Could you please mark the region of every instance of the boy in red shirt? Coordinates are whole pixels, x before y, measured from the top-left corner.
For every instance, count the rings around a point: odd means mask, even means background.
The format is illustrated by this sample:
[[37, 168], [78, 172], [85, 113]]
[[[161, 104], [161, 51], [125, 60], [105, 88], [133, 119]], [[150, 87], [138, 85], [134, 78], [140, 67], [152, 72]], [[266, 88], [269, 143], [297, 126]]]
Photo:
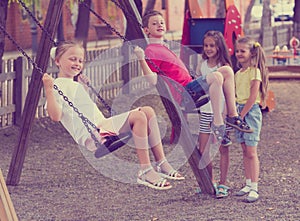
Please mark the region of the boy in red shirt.
[[[223, 109], [222, 105], [222, 93], [224, 93], [227, 111], [226, 124], [227, 124], [238, 130], [249, 133], [254, 132], [238, 114], [235, 105], [235, 97], [234, 74], [232, 68], [228, 66], [223, 66], [216, 71], [208, 75], [193, 80], [185, 65], [178, 56], [165, 46], [164, 41], [164, 35], [166, 30], [165, 21], [161, 13], [157, 11], [151, 11], [144, 15], [142, 22], [143, 28], [149, 39], [149, 43], [144, 52], [140, 47], [136, 47], [135, 50], [136, 55], [141, 65], [143, 72], [150, 80], [154, 84], [156, 84], [157, 77], [157, 73], [163, 75], [185, 87], [193, 81], [197, 81], [199, 85], [210, 97], [214, 117], [211, 125], [211, 129], [218, 141], [222, 141], [225, 131], [225, 126], [222, 114]], [[173, 87], [170, 87], [171, 91], [176, 101], [180, 101], [175, 92]], [[170, 85], [170, 81], [166, 82]]]

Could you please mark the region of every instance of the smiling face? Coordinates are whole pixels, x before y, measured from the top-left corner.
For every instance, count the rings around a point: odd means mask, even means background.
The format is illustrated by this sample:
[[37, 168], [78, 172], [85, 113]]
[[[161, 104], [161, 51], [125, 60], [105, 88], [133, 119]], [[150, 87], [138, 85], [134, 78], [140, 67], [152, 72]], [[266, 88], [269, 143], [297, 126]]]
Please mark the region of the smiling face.
[[204, 40], [203, 48], [204, 52], [208, 58], [213, 58], [217, 57], [218, 51], [218, 49], [215, 41], [213, 37], [206, 37]]
[[72, 78], [81, 72], [83, 68], [84, 62], [84, 49], [78, 46], [73, 46], [69, 48], [62, 54], [62, 55], [55, 60], [56, 64], [59, 68], [60, 71], [58, 76], [68, 78]]
[[251, 64], [251, 55], [252, 57], [251, 51], [248, 44], [244, 43], [237, 43], [236, 46], [235, 55], [237, 59], [237, 60], [241, 65], [241, 66], [245, 68], [250, 66]]
[[148, 23], [148, 26], [144, 28], [145, 33], [147, 34], [149, 38], [163, 38], [164, 35], [166, 30], [166, 27], [164, 18], [160, 15], [150, 16]]

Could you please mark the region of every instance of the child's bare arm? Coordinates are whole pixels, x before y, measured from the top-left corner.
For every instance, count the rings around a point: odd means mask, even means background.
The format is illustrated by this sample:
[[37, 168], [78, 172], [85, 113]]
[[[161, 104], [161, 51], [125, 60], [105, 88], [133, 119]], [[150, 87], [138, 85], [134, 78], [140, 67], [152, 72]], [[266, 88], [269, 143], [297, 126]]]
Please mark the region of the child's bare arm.
[[201, 71], [201, 67], [203, 62], [203, 60], [201, 57], [197, 65], [196, 70], [196, 76], [199, 77], [197, 76], [202, 76], [203, 75]]
[[135, 47], [134, 51], [138, 59], [144, 74], [149, 82], [154, 85], [157, 83], [157, 74], [151, 70], [146, 61], [145, 58], [144, 50], [141, 48], [137, 46], [138, 47]]
[[88, 76], [84, 74], [80, 74], [78, 77], [78, 82], [82, 84], [84, 87], [87, 92], [88, 90], [88, 85], [90, 82], [90, 80]]
[[54, 121], [60, 121], [62, 115], [62, 111], [57, 102], [56, 101], [54, 94], [54, 90], [53, 85], [54, 87], [53, 78], [48, 74], [44, 74], [42, 79], [43, 81], [45, 91], [46, 95], [47, 105], [47, 111], [49, 115], [50, 118]]

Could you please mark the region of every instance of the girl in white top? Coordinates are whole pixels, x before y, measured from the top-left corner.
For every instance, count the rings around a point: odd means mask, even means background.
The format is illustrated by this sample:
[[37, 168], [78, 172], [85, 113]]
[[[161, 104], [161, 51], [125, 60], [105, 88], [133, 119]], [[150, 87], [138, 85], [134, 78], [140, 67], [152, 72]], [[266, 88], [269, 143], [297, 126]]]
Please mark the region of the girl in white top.
[[[208, 75], [223, 68], [225, 66], [231, 66], [231, 62], [228, 50], [223, 36], [221, 32], [217, 31], [208, 31], [204, 36], [203, 47], [203, 51], [202, 58], [197, 66], [196, 73], [203, 76]], [[212, 168], [212, 163], [210, 162], [207, 167], [209, 173], [216, 188], [216, 196], [219, 198], [228, 196], [228, 188], [225, 184], [229, 165], [229, 152], [228, 147], [231, 143], [227, 133], [225, 134], [220, 147], [221, 158], [220, 159], [220, 172], [221, 170], [219, 186], [216, 184], [214, 178]], [[201, 153], [204, 153], [206, 147], [211, 133], [211, 124], [213, 121], [213, 113], [210, 101], [208, 103], [200, 107], [201, 116], [200, 120], [199, 137], [199, 149]], [[224, 118], [226, 115], [226, 105], [224, 108]], [[234, 88], [234, 85], [227, 85], [225, 86]], [[223, 95], [223, 107], [225, 99]], [[224, 85], [230, 83], [225, 81]]]
[[[91, 137], [82, 121], [75, 112], [53, 86], [56, 85], [63, 93], [83, 115], [100, 129], [100, 133], [101, 139], [105, 139], [105, 136], [114, 134], [115, 135], [130, 131], [132, 132], [135, 145], [141, 168], [138, 174], [137, 182], [152, 188], [164, 190], [173, 187], [166, 179], [181, 180], [185, 178], [173, 169], [166, 159], [163, 149], [155, 112], [151, 107], [147, 106], [138, 108], [134, 110], [118, 115], [109, 118], [105, 118], [94, 102], [90, 98], [85, 86], [89, 79], [83, 75], [79, 76], [78, 82], [72, 80], [76, 76], [83, 70], [85, 55], [84, 47], [76, 42], [64, 42], [55, 49], [55, 62], [59, 69], [58, 77], [54, 80], [49, 74], [44, 74], [43, 79], [47, 102], [47, 110], [50, 117], [53, 121], [60, 121], [77, 143], [85, 146], [91, 151], [95, 151], [96, 148]], [[157, 164], [156, 170], [151, 166], [148, 145], [150, 146]]]

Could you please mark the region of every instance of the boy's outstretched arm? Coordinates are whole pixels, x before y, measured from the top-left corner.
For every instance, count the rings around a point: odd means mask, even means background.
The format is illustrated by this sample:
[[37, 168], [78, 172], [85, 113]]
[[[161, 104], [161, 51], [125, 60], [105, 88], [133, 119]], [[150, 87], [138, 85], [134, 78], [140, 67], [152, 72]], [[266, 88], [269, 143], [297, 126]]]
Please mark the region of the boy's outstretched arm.
[[48, 74], [44, 74], [42, 79], [43, 81], [45, 91], [46, 95], [47, 105], [47, 111], [49, 115], [50, 118], [54, 121], [61, 121], [62, 111], [60, 107], [56, 101], [54, 94], [54, 87], [53, 78]]
[[146, 61], [145, 58], [144, 50], [138, 46], [136, 46], [134, 50], [135, 53], [138, 59], [142, 69], [143, 73], [146, 77], [149, 82], [154, 85], [157, 83], [157, 74], [151, 70]]

